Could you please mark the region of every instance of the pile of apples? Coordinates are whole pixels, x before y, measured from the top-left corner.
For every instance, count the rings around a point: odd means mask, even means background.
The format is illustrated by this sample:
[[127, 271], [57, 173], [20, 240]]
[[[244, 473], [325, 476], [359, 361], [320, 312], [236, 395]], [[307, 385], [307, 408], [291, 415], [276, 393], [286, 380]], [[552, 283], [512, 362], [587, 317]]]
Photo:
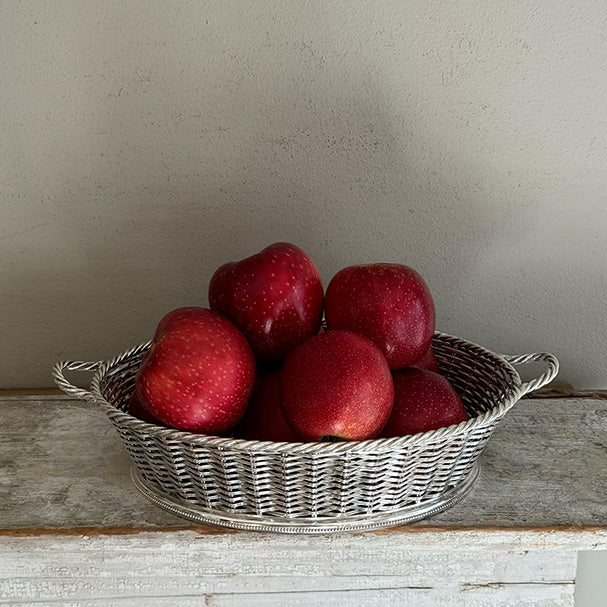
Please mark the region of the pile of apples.
[[[295, 441], [361, 440], [413, 434], [463, 422], [469, 418], [460, 399], [446, 378], [440, 375], [431, 345], [435, 327], [435, 307], [428, 287], [418, 272], [404, 265], [383, 263], [351, 266], [340, 270], [331, 280], [324, 294], [319, 272], [310, 257], [296, 245], [277, 242], [252, 256], [217, 268], [209, 284], [209, 308], [183, 307], [164, 315], [157, 327], [154, 339], [137, 372], [129, 413], [147, 421], [186, 431], [256, 440]], [[322, 324], [323, 309], [327, 326]]]

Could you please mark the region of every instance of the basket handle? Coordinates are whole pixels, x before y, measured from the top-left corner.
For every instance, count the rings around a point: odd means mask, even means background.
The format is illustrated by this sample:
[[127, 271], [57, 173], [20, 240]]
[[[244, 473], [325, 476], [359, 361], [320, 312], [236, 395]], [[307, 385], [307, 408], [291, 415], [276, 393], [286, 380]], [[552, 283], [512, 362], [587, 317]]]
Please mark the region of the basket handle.
[[518, 365], [522, 365], [528, 362], [546, 362], [548, 365], [548, 370], [537, 378], [521, 384], [521, 396], [536, 390], [551, 382], [557, 374], [559, 369], [559, 361], [553, 354], [542, 352], [544, 353], [536, 353], [520, 355], [501, 355], [505, 360], [514, 366]]
[[103, 361], [95, 361], [91, 362], [79, 361], [61, 361], [54, 365], [52, 372], [53, 379], [58, 387], [66, 394], [84, 400], [94, 401], [95, 397], [92, 393], [84, 389], [79, 388], [70, 383], [64, 376], [64, 371], [96, 371], [101, 365]]

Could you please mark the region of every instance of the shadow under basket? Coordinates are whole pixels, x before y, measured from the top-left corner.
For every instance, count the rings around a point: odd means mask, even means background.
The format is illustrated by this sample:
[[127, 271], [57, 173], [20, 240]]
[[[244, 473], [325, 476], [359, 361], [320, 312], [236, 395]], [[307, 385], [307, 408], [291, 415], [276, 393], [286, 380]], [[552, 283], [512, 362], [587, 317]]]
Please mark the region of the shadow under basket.
[[[240, 529], [310, 534], [355, 530], [370, 530], [417, 520], [442, 511], [461, 500], [472, 486], [478, 474], [478, 458], [498, 422], [522, 396], [550, 382], [558, 372], [558, 360], [548, 352], [516, 356], [499, 355], [459, 338], [437, 332], [432, 343], [441, 373], [448, 378], [463, 401], [470, 418], [461, 424], [411, 436], [362, 441], [323, 443], [284, 443], [221, 438], [184, 432], [144, 422], [127, 413], [128, 400], [133, 391], [136, 371], [151, 342], [133, 348], [108, 361], [94, 362], [66, 361], [56, 364], [52, 372], [57, 385], [69, 395], [96, 403], [109, 415], [133, 461], [132, 476], [135, 486], [156, 504], [187, 519]], [[531, 361], [545, 361], [549, 369], [538, 378], [523, 384], [515, 366]], [[64, 370], [95, 370], [89, 391], [75, 387], [64, 376]]]

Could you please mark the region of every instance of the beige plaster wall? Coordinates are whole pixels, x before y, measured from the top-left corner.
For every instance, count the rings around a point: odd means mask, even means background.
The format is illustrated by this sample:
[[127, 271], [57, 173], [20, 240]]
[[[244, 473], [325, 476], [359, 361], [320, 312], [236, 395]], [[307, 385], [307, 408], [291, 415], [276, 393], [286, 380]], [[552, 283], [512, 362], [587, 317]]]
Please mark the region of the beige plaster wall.
[[277, 240], [295, 241], [313, 256], [326, 282], [345, 264], [393, 260], [416, 267], [427, 280], [438, 307], [438, 328], [502, 352], [553, 351], [562, 361], [561, 379], [581, 387], [607, 388], [606, 258], [607, 242], [607, 8], [603, 0], [518, 2], [474, 1], [301, 2], [288, 0], [249, 2], [14, 2], [0, 2], [0, 223], [1, 387], [49, 386], [51, 364], [62, 358], [105, 359], [149, 337], [162, 313], [182, 305], [206, 305], [207, 280], [219, 263], [246, 256]]

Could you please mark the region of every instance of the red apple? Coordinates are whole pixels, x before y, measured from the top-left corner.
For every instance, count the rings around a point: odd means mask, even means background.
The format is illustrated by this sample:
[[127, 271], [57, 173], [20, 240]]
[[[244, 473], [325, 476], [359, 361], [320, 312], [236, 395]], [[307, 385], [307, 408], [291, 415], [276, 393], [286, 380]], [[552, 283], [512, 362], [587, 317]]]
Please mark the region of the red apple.
[[128, 401], [128, 413], [133, 416], [143, 421], [153, 424], [160, 425], [164, 425], [156, 418], [142, 405], [135, 392], [131, 396]]
[[329, 329], [343, 329], [357, 332], [370, 338], [381, 350], [393, 370], [410, 366], [423, 356], [430, 346], [435, 327], [435, 308], [429, 289], [420, 275], [410, 267], [398, 264], [380, 263], [347, 267], [338, 272], [329, 283], [325, 299], [325, 312]]
[[255, 377], [255, 359], [250, 347], [242, 333], [229, 321], [213, 311], [197, 307], [184, 307], [170, 312], [160, 321], [150, 349], [143, 359], [136, 377], [136, 394], [143, 407], [162, 422], [176, 429], [211, 434], [221, 433], [234, 427], [244, 415]]
[[459, 423], [468, 420], [468, 415], [461, 400], [449, 382], [445, 377], [431, 371], [413, 368], [407, 368], [393, 373], [395, 396], [392, 412], [386, 424], [381, 433], [382, 437], [404, 436], [424, 432]]
[[379, 349], [367, 337], [348, 331], [328, 331], [310, 339], [293, 350], [286, 359], [281, 372], [281, 397], [284, 416], [301, 439], [314, 441], [339, 439], [362, 440], [377, 436], [389, 417], [393, 402], [394, 391], [390, 371], [386, 361]]
[[281, 360], [296, 346], [318, 333], [321, 321], [323, 304], [323, 288], [318, 270], [306, 253], [294, 245], [286, 243], [274, 243], [258, 253], [238, 262], [230, 262], [220, 267], [214, 274], [209, 285], [209, 296], [210, 308], [232, 321], [246, 336], [256, 356], [265, 360]]
[[428, 370], [439, 374], [439, 370], [437, 362], [436, 357], [432, 348], [430, 347], [424, 355], [414, 363], [410, 365], [410, 367]]
[[248, 408], [243, 419], [236, 429], [236, 437], [252, 440], [261, 440], [283, 442], [297, 441], [296, 435], [286, 421], [281, 410], [280, 391], [280, 369], [258, 372]]

